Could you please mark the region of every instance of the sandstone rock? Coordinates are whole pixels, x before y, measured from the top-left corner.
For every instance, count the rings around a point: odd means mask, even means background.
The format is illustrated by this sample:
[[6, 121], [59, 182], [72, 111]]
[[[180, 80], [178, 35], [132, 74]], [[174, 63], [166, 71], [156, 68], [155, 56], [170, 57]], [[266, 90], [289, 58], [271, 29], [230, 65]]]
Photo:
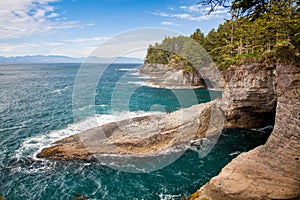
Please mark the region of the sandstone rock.
[[276, 118], [274, 130], [265, 145], [260, 146], [249, 152], [240, 155], [223, 168], [220, 174], [212, 179], [192, 196], [190, 199], [209, 200], [227, 200], [231, 199], [256, 200], [262, 199], [266, 200], [277, 199], [300, 199], [300, 116], [300, 69], [296, 67], [283, 65], [277, 65], [276, 89], [278, 97], [278, 101], [276, 111]]
[[185, 73], [183, 69], [180, 68], [176, 69], [173, 66], [169, 67], [168, 65], [158, 64], [153, 64], [145, 63], [140, 69], [140, 74], [144, 76], [149, 76], [149, 80], [147, 82], [151, 83], [153, 85], [158, 86], [164, 88], [205, 88], [207, 87], [205, 82], [200, 73], [196, 71], [192, 73]]
[[88, 130], [53, 143], [55, 145], [44, 149], [36, 156], [40, 158], [45, 158], [53, 160], [70, 160], [75, 159], [88, 160], [93, 159], [93, 155], [104, 154], [124, 154], [134, 156], [149, 156], [178, 144], [187, 143], [192, 139], [196, 139], [206, 137], [219, 132], [223, 126], [223, 113], [219, 105], [219, 101], [217, 100], [211, 102], [197, 105], [168, 114], [161, 114], [135, 118], [107, 124], [94, 128]]
[[152, 77], [161, 77], [161, 75], [166, 73], [170, 71], [175, 71], [177, 70], [170, 68], [172, 67], [168, 67], [168, 65], [160, 64], [147, 64], [147, 63], [143, 65], [140, 69], [140, 74], [148, 75]]
[[253, 64], [249, 64], [247, 65], [243, 65], [239, 67], [231, 67], [223, 72], [223, 82], [224, 87], [223, 98], [224, 103], [223, 107], [226, 117], [226, 122], [225, 126], [237, 128], [252, 128], [265, 126], [273, 123], [275, 118], [276, 101], [277, 99], [275, 88], [275, 65]]

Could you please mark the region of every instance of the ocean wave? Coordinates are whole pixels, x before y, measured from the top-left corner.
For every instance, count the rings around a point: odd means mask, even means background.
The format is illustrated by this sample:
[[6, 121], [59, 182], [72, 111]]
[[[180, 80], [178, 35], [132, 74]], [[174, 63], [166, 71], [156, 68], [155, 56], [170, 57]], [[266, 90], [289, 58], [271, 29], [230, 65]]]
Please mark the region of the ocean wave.
[[135, 68], [119, 68], [114, 70], [121, 71], [136, 71], [139, 69]]
[[105, 104], [101, 104], [99, 105], [95, 105], [95, 107], [106, 107], [110, 105]]
[[267, 126], [259, 128], [254, 128], [250, 129], [253, 131], [262, 132], [260, 133], [270, 132], [270, 130], [273, 130], [274, 126], [272, 125], [267, 125]]
[[51, 92], [52, 93], [59, 93], [60, 94], [62, 92], [67, 90], [71, 88], [71, 86], [68, 86], [64, 87], [60, 89], [56, 89]]
[[67, 126], [66, 128], [59, 130], [55, 130], [48, 133], [38, 135], [25, 139], [22, 143], [19, 149], [17, 149], [15, 154], [17, 159], [21, 159], [23, 157], [28, 156], [32, 158], [37, 159], [35, 155], [43, 149], [43, 148], [48, 147], [54, 142], [64, 138], [81, 132], [101, 125], [126, 119], [136, 117], [147, 116], [153, 114], [157, 114], [160, 112], [150, 112], [138, 111], [136, 112], [120, 112], [111, 114], [97, 115], [88, 118]]
[[241, 151], [236, 151], [231, 153], [230, 152], [229, 156], [234, 156], [238, 155], [242, 153]]
[[133, 72], [128, 74], [131, 76], [139, 76], [139, 72]]
[[132, 84], [144, 86], [155, 88], [162, 88], [158, 85], [155, 85], [149, 82], [143, 81], [128, 81], [128, 84]]
[[159, 194], [159, 196], [160, 200], [170, 200], [177, 199], [181, 197], [181, 195], [177, 195], [167, 194]]
[[148, 173], [165, 167], [177, 160], [185, 151], [189, 149], [189, 144], [178, 144], [150, 153], [141, 153], [127, 154], [109, 153], [105, 153], [93, 154], [94, 158], [96, 158], [101, 165], [104, 165], [117, 170], [122, 171], [134, 173]]

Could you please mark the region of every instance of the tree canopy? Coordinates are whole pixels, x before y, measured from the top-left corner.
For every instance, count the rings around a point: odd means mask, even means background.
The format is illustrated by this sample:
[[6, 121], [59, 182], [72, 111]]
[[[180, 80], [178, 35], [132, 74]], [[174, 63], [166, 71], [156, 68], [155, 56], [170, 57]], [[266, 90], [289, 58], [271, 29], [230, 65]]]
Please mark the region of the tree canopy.
[[[268, 2], [268, 10], [260, 14], [255, 20], [246, 16], [235, 17], [233, 16], [231, 20], [227, 20], [224, 24], [220, 25], [217, 31], [212, 30], [205, 38], [210, 41], [205, 47], [219, 65], [222, 68], [234, 63], [253, 62], [260, 62], [274, 59], [283, 62], [293, 63], [299, 65], [300, 39], [300, 10], [295, 1], [275, 1], [272, 3]], [[234, 3], [246, 1], [247, 0], [235, 0]], [[251, 9], [258, 9], [253, 7], [251, 3]]]
[[183, 69], [187, 72], [193, 71], [193, 68], [198, 68], [204, 66], [208, 66], [211, 61], [206, 51], [200, 44], [204, 43], [205, 37], [203, 33], [198, 29], [189, 37], [180, 36], [178, 37], [167, 37], [163, 40], [161, 44], [155, 44], [154, 46], [150, 45], [147, 53], [145, 62], [149, 63], [168, 64], [169, 66], [178, 67], [178, 69]]
[[[155, 63], [169, 64], [171, 59], [176, 58], [175, 54], [186, 57], [184, 58], [177, 58], [176, 63], [180, 60], [185, 64], [186, 68], [204, 66], [210, 65], [210, 61], [205, 54], [205, 49], [216, 63], [219, 68], [223, 68], [235, 64], [241, 64], [249, 62], [273, 62], [278, 61], [300, 65], [300, 12], [299, 3], [294, 0], [283, 1], [281, 0], [256, 0], [252, 1], [246, 0], [233, 0], [231, 9], [232, 19], [226, 21], [219, 26], [217, 30], [213, 29], [205, 36], [199, 28], [187, 38], [182, 36], [173, 38], [166, 37], [161, 44], [157, 44], [149, 47], [146, 62]], [[204, 0], [200, 2], [215, 3], [211, 8], [216, 10], [215, 5], [223, 5], [228, 1], [224, 0]], [[205, 48], [203, 49], [196, 47], [195, 43]]]
[[289, 0], [231, 0], [233, 1], [227, 0], [201, 0], [197, 3], [203, 5], [210, 5], [211, 8], [208, 14], [215, 11], [220, 7], [225, 7], [230, 8], [232, 13], [234, 13], [239, 17], [243, 16], [247, 16], [248, 18], [255, 19], [259, 17], [263, 14], [271, 11], [273, 6], [276, 5], [280, 4], [284, 2], [289, 2], [287, 3], [293, 4], [293, 2], [298, 4], [300, 3], [295, 1]]

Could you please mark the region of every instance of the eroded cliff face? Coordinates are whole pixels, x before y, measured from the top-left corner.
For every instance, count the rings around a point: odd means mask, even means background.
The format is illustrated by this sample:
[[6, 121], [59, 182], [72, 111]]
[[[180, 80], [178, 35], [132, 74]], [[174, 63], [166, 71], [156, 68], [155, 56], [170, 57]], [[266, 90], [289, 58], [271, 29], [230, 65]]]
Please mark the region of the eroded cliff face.
[[299, 199], [300, 197], [300, 114], [300, 69], [294, 66], [278, 65], [276, 68], [276, 91], [278, 98], [276, 112], [276, 118], [274, 130], [265, 145], [260, 146], [249, 152], [240, 155], [223, 168], [220, 174], [212, 179], [192, 196], [191, 199], [210, 200], [226, 200], [233, 199], [254, 200], [262, 199], [266, 200], [277, 199]]
[[243, 65], [239, 67], [231, 67], [223, 72], [223, 83], [224, 87], [223, 94], [223, 100], [224, 104], [223, 107], [226, 117], [226, 126], [236, 128], [251, 128], [260, 127], [274, 123], [276, 104], [277, 98], [275, 88], [275, 65], [253, 64], [246, 65]]
[[198, 71], [188, 72], [184, 72], [183, 67], [184, 66], [177, 66], [177, 67], [160, 64], [153, 64], [145, 63], [140, 69], [140, 73], [141, 75], [145, 75], [150, 77], [150, 81], [149, 79], [148, 82], [156, 86], [167, 88], [180, 87], [193, 87], [206, 88], [206, 85], [204, 80], [201, 75]]

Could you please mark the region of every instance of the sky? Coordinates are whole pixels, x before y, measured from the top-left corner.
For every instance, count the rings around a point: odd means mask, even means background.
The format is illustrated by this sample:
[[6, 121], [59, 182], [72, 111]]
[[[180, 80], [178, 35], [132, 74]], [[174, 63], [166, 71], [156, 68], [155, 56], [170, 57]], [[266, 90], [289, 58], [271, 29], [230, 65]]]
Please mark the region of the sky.
[[[119, 46], [125, 45], [120, 38], [123, 35], [129, 36], [128, 32], [132, 34], [131, 41], [143, 39], [134, 37], [134, 29], [142, 29], [147, 28], [142, 33], [147, 33], [148, 27], [154, 27], [168, 30], [162, 34], [167, 34], [169, 30], [176, 32], [181, 35], [190, 35], [198, 28], [206, 34], [213, 28], [217, 28], [219, 24], [224, 22], [224, 19], [230, 17], [226, 9], [220, 8], [213, 14], [207, 16], [208, 7], [197, 5], [197, 0], [150, 0], [52, 0], [0, 0], [0, 56], [48, 55], [57, 55], [77, 57], [88, 57], [98, 47], [115, 37], [118, 37]], [[143, 42], [147, 45], [163, 38], [148, 39]], [[142, 58], [145, 54], [145, 49], [139, 53], [131, 55]], [[152, 30], [147, 34], [151, 34], [156, 30]]]

